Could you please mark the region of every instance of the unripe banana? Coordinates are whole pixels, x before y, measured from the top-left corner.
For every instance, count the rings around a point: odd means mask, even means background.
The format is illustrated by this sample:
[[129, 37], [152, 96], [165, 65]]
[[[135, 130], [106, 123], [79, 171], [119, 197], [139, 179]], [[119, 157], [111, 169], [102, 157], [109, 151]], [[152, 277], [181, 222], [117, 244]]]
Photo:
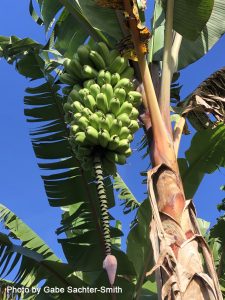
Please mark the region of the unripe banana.
[[109, 66], [109, 61], [110, 63], [109, 59], [110, 53], [108, 48], [106, 44], [102, 42], [99, 42], [97, 45], [97, 49], [99, 53], [100, 53], [104, 60], [107, 66], [108, 64]]
[[89, 57], [90, 49], [91, 48], [87, 45], [82, 45], [78, 47], [77, 52], [79, 59], [82, 65], [88, 65], [92, 66], [93, 65], [92, 62]]
[[120, 76], [122, 80], [122, 78], [127, 78], [131, 80], [132, 78], [133, 80], [134, 74], [134, 69], [132, 67], [128, 66], [127, 66], [123, 72], [122, 72]]
[[[109, 58], [109, 62], [111, 65], [113, 61], [119, 56], [120, 56], [120, 54], [118, 50], [114, 49], [110, 51]], [[115, 72], [117, 72], [116, 70]]]
[[106, 151], [105, 156], [106, 159], [113, 163], [115, 163], [115, 159], [116, 153], [111, 151]]
[[131, 81], [127, 78], [122, 78], [124, 79], [120, 79], [120, 81], [116, 84], [115, 89], [118, 88], [124, 88], [127, 93], [131, 91], [133, 87], [133, 85]]
[[132, 151], [130, 147], [129, 149], [127, 149], [124, 153], [125, 156], [127, 157], [131, 155], [132, 153]]
[[74, 84], [73, 86], [73, 90], [77, 90], [79, 93], [80, 88], [81, 89], [83, 88], [78, 84]]
[[99, 119], [99, 128], [102, 129], [109, 131], [109, 125], [107, 119], [104, 117], [103, 117]]
[[116, 134], [116, 135], [120, 136], [120, 132], [122, 127], [122, 122], [116, 119], [114, 119], [111, 125], [110, 130], [110, 132], [109, 130], [111, 136]]
[[70, 85], [74, 85], [77, 81], [77, 79], [73, 76], [72, 75], [67, 73], [64, 73], [60, 75], [59, 78], [62, 83]]
[[139, 128], [138, 122], [135, 120], [131, 120], [129, 127], [128, 127], [132, 134], [136, 132]]
[[124, 165], [126, 162], [126, 156], [123, 154], [116, 154], [115, 157], [115, 162], [121, 165]]
[[131, 120], [130, 120], [129, 116], [125, 113], [124, 113], [120, 115], [116, 118], [122, 122], [123, 126], [128, 126], [129, 125]]
[[88, 95], [84, 97], [84, 105], [88, 108], [93, 112], [94, 112], [96, 106], [96, 102], [94, 97], [92, 95]]
[[69, 102], [70, 100], [70, 98], [72, 102], [77, 101], [82, 101], [82, 98], [78, 91], [75, 89], [73, 89], [70, 93], [68, 97]]
[[139, 111], [134, 107], [133, 107], [129, 117], [130, 117], [131, 120], [136, 120], [137, 119], [139, 115]]
[[91, 79], [89, 80], [84, 81], [83, 85], [84, 87], [85, 88], [89, 89], [91, 85], [95, 84], [95, 80]]
[[90, 94], [89, 90], [86, 88], [82, 88], [84, 89], [80, 89], [78, 93], [83, 104], [84, 104], [85, 98], [87, 96]]
[[84, 108], [84, 107], [79, 101], [75, 101], [71, 104], [71, 108], [74, 113], [78, 113], [76, 112], [82, 113], [82, 112]]
[[124, 153], [128, 148], [129, 150], [130, 144], [128, 139], [123, 139], [119, 141], [119, 144], [116, 150], [116, 151], [120, 153]]
[[119, 56], [118, 55], [115, 59], [110, 65], [108, 69], [111, 73], [116, 73], [116, 72], [120, 74], [121, 73], [124, 71], [127, 65], [127, 59], [123, 57]]
[[72, 109], [72, 108], [70, 104], [66, 102], [65, 104], [64, 102], [63, 109], [66, 113], [73, 110]]
[[90, 116], [89, 121], [90, 125], [96, 129], [97, 130], [99, 130], [100, 121], [98, 115], [95, 113], [94, 113]]
[[132, 110], [133, 106], [132, 104], [126, 101], [121, 105], [121, 106], [117, 114], [118, 115], [125, 113], [129, 116]]
[[128, 135], [129, 137], [130, 131], [128, 128], [129, 127], [125, 127], [125, 126], [121, 128], [119, 136], [121, 140], [123, 139], [127, 139]]
[[79, 132], [75, 134], [75, 142], [78, 143], [82, 144], [86, 143], [86, 134], [83, 132]]
[[119, 82], [120, 78], [120, 77], [119, 73], [114, 73], [113, 75], [112, 73], [111, 80], [111, 84], [113, 87]]
[[77, 124], [82, 130], [86, 130], [86, 129], [89, 124], [89, 122], [87, 118], [83, 116], [82, 116], [77, 120]]
[[120, 110], [120, 103], [119, 99], [114, 97], [114, 98], [111, 99], [109, 103], [109, 110], [116, 116], [117, 116]]
[[94, 145], [97, 145], [98, 143], [98, 132], [94, 127], [90, 126], [89, 125], [86, 129], [86, 137], [89, 142]]
[[67, 73], [69, 72], [69, 68], [71, 60], [72, 59], [67, 58], [63, 61], [63, 65]]
[[69, 68], [70, 66], [70, 74], [74, 75], [78, 80], [78, 82], [81, 78], [82, 80], [82, 73], [81, 75], [82, 65], [81, 66], [80, 62], [77, 58], [73, 58], [70, 63]]
[[84, 109], [82, 111], [82, 115], [86, 117], [88, 119], [91, 117], [92, 113], [90, 109], [86, 107], [84, 107]]
[[125, 101], [127, 94], [124, 88], [116, 88], [114, 91], [114, 96], [118, 98], [119, 99], [121, 104]]
[[104, 118], [105, 116], [105, 115], [102, 111], [98, 110], [95, 112], [99, 118]]
[[81, 72], [82, 76], [86, 79], [90, 79], [97, 78], [98, 73], [94, 68], [89, 65], [84, 65]]
[[89, 90], [91, 94], [95, 99], [100, 92], [101, 94], [100, 88], [101, 87], [97, 84], [92, 84], [89, 88]]
[[82, 114], [81, 113], [75, 113], [73, 116], [75, 124], [77, 124], [78, 118], [79, 120], [82, 116]]
[[112, 84], [104, 84], [101, 88], [101, 92], [105, 94], [107, 98], [108, 102], [109, 103], [111, 99], [112, 99], [114, 94], [113, 89], [111, 85]]
[[110, 136], [107, 130], [103, 129], [101, 129], [98, 135], [98, 138], [100, 146], [103, 146], [101, 147], [106, 148], [109, 142], [110, 138]]
[[79, 128], [79, 126], [77, 125], [72, 125], [70, 128], [70, 132], [73, 136], [74, 135], [78, 132]]
[[101, 70], [101, 72], [100, 70], [97, 77], [97, 81], [98, 85], [102, 86], [103, 85], [107, 83], [110, 83], [111, 81], [111, 74], [110, 72], [105, 70]]
[[116, 135], [114, 135], [110, 137], [110, 140], [108, 144], [108, 149], [111, 150], [116, 150], [119, 145], [120, 140], [118, 136]]
[[113, 115], [109, 113], [107, 115], [106, 113], [106, 117], [105, 115], [107, 123], [109, 128], [111, 128], [113, 122], [115, 118], [114, 119], [114, 115]]
[[140, 105], [142, 101], [142, 97], [141, 93], [140, 93], [136, 91], [131, 91], [128, 93], [129, 101], [130, 102], [135, 106], [138, 107]]
[[104, 60], [100, 54], [98, 52], [91, 50], [90, 54], [89, 55], [90, 58], [97, 70], [105, 69], [106, 65]]
[[101, 93], [97, 95], [96, 100], [97, 108], [102, 111], [102, 112], [107, 113], [108, 109], [108, 103], [106, 95], [103, 93]]
[[129, 134], [127, 138], [129, 141], [130, 142], [131, 142], [135, 139], [134, 138], [133, 134]]

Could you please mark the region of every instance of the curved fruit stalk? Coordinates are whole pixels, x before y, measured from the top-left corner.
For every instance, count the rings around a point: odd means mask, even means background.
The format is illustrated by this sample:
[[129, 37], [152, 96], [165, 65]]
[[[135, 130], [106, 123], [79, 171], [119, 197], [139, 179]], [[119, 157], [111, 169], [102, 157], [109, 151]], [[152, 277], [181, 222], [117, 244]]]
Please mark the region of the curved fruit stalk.
[[102, 164], [100, 156], [97, 153], [94, 158], [94, 168], [97, 188], [98, 198], [100, 203], [101, 217], [101, 222], [104, 238], [105, 254], [106, 256], [103, 262], [103, 267], [106, 271], [107, 272], [110, 284], [113, 285], [115, 280], [117, 265], [117, 261], [115, 257], [111, 253], [111, 246], [110, 229], [109, 222], [108, 205], [107, 196], [105, 191]]

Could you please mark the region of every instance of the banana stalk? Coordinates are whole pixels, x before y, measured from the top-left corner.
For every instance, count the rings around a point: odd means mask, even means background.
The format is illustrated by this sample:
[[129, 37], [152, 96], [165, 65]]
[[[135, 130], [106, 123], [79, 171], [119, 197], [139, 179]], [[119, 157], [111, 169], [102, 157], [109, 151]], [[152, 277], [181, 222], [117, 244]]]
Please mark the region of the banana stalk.
[[106, 256], [103, 262], [103, 267], [106, 271], [107, 272], [110, 284], [113, 285], [115, 280], [116, 273], [117, 267], [117, 261], [115, 257], [111, 253], [111, 247], [110, 228], [109, 224], [108, 203], [104, 183], [103, 171], [101, 158], [97, 153], [94, 158], [94, 167], [96, 182], [98, 196], [100, 204], [101, 216], [101, 222], [104, 238], [105, 254]]

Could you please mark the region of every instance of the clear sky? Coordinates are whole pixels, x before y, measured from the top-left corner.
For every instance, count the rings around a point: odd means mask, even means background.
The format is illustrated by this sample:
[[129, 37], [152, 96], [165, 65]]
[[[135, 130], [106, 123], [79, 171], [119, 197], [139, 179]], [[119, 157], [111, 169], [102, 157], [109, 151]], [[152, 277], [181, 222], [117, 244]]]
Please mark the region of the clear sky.
[[[39, 170], [30, 140], [28, 127], [23, 112], [23, 103], [24, 89], [29, 86], [29, 82], [17, 73], [12, 66], [1, 60], [0, 63], [0, 82], [1, 96], [0, 119], [1, 136], [0, 153], [0, 202], [8, 207], [13, 211], [44, 239], [55, 251], [58, 255], [62, 256], [62, 252], [57, 242], [54, 232], [59, 225], [60, 221], [60, 209], [50, 207], [48, 203]], [[28, 12], [29, 0], [18, 1], [14, 0], [1, 0], [0, 21], [0, 35], [16, 35], [21, 38], [30, 37], [44, 44], [45, 38], [44, 28], [35, 24]], [[190, 66], [181, 73], [181, 78], [180, 82], [183, 86], [181, 94], [184, 97], [196, 88], [198, 84], [216, 70], [224, 66], [224, 56], [225, 38], [222, 38], [220, 42], [203, 58], [196, 63]], [[216, 208], [216, 204], [224, 197], [224, 193], [219, 190], [220, 186], [225, 184], [225, 170], [221, 169], [212, 175], [207, 175], [204, 179], [200, 187], [195, 196], [195, 202], [199, 217], [201, 217], [209, 221], [213, 224], [219, 214]], [[140, 201], [144, 198], [145, 186], [141, 184], [142, 179], [139, 175], [138, 171], [143, 171], [146, 167], [147, 161], [141, 161], [141, 154], [136, 151], [136, 143], [140, 138], [141, 134], [139, 134], [132, 146], [134, 150], [134, 155], [129, 161], [127, 166], [120, 168], [120, 172], [126, 182]], [[127, 231], [131, 217], [123, 217], [120, 208], [113, 214], [122, 217], [124, 231]], [[191, 136], [184, 136], [181, 147], [180, 156], [184, 156], [184, 151], [189, 147]]]

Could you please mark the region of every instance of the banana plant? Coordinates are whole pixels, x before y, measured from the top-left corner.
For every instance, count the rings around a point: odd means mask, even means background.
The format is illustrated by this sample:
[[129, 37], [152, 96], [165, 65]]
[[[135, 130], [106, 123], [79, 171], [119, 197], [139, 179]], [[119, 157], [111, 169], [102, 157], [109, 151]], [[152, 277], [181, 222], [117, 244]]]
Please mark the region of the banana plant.
[[[154, 299], [223, 299], [219, 283], [223, 285], [223, 242], [218, 230], [212, 229], [210, 239], [202, 232], [197, 219], [192, 198], [205, 173], [213, 173], [218, 166], [224, 166], [225, 158], [222, 149], [224, 139], [223, 104], [219, 110], [215, 103], [222, 103], [224, 89], [216, 84], [224, 78], [222, 70], [210, 78], [187, 98], [171, 108], [172, 98], [179, 96], [179, 90], [175, 84], [178, 72], [204, 55], [219, 39], [225, 32], [223, 17], [225, 6], [222, 0], [204, 0], [196, 2], [155, 0], [151, 29], [146, 28], [146, 1], [104, 1], [37, 0], [40, 10], [35, 12], [35, 5], [30, 1], [29, 11], [35, 22], [44, 26], [49, 39], [46, 45], [41, 45], [31, 39], [20, 39], [16, 37], [0, 37], [1, 56], [14, 65], [19, 73], [40, 83], [26, 89], [25, 104], [25, 113], [28, 123], [32, 124], [30, 135], [39, 166], [44, 173], [42, 176], [50, 206], [63, 208], [61, 224], [56, 233], [65, 235], [58, 239], [67, 260], [67, 265], [60, 265], [64, 277], [75, 277], [71, 285], [77, 288], [81, 285], [95, 287], [116, 285], [123, 288], [122, 294], [98, 295], [98, 299], [140, 299], [147, 297]], [[142, 94], [143, 102], [139, 109], [139, 121], [144, 131], [143, 146], [147, 151], [152, 168], [146, 172], [145, 182], [149, 197], [141, 202], [137, 200], [119, 175], [113, 172], [104, 178], [100, 160], [95, 158], [95, 174], [85, 169], [70, 143], [70, 130], [65, 121], [64, 109], [67, 97], [63, 96], [61, 90], [60, 75], [67, 59], [72, 59], [80, 46], [87, 43], [92, 47], [97, 42], [104, 42], [111, 52], [116, 48], [134, 70], [135, 89]], [[127, 252], [122, 251], [120, 239], [122, 233], [119, 226], [112, 227], [108, 221], [114, 219], [110, 214], [102, 221], [102, 202], [97, 201], [102, 191], [104, 195], [104, 212], [115, 205], [113, 190], [119, 190], [119, 197], [123, 200], [125, 214], [136, 209], [136, 216], [127, 238]], [[221, 122], [204, 122], [204, 128], [196, 133], [185, 159], [178, 159], [178, 152], [182, 134], [187, 123], [196, 124], [202, 114], [206, 119], [209, 112]], [[115, 281], [110, 279], [102, 268], [102, 263], [107, 253], [116, 257], [118, 266]], [[220, 262], [214, 262], [210, 249], [219, 246]], [[23, 277], [23, 273], [18, 272], [19, 284], [28, 284]], [[174, 129], [171, 124], [171, 109], [177, 121]], [[35, 272], [33, 281], [29, 286], [39, 284]], [[10, 242], [5, 237], [4, 242], [16, 253]], [[83, 295], [69, 295], [81, 300]], [[216, 274], [215, 264], [221, 266]], [[111, 243], [113, 249], [105, 253]], [[2, 219], [8, 229], [7, 219]], [[41, 257], [37, 265], [42, 267]], [[208, 247], [205, 238], [210, 242]], [[210, 88], [214, 81], [214, 88]]]

